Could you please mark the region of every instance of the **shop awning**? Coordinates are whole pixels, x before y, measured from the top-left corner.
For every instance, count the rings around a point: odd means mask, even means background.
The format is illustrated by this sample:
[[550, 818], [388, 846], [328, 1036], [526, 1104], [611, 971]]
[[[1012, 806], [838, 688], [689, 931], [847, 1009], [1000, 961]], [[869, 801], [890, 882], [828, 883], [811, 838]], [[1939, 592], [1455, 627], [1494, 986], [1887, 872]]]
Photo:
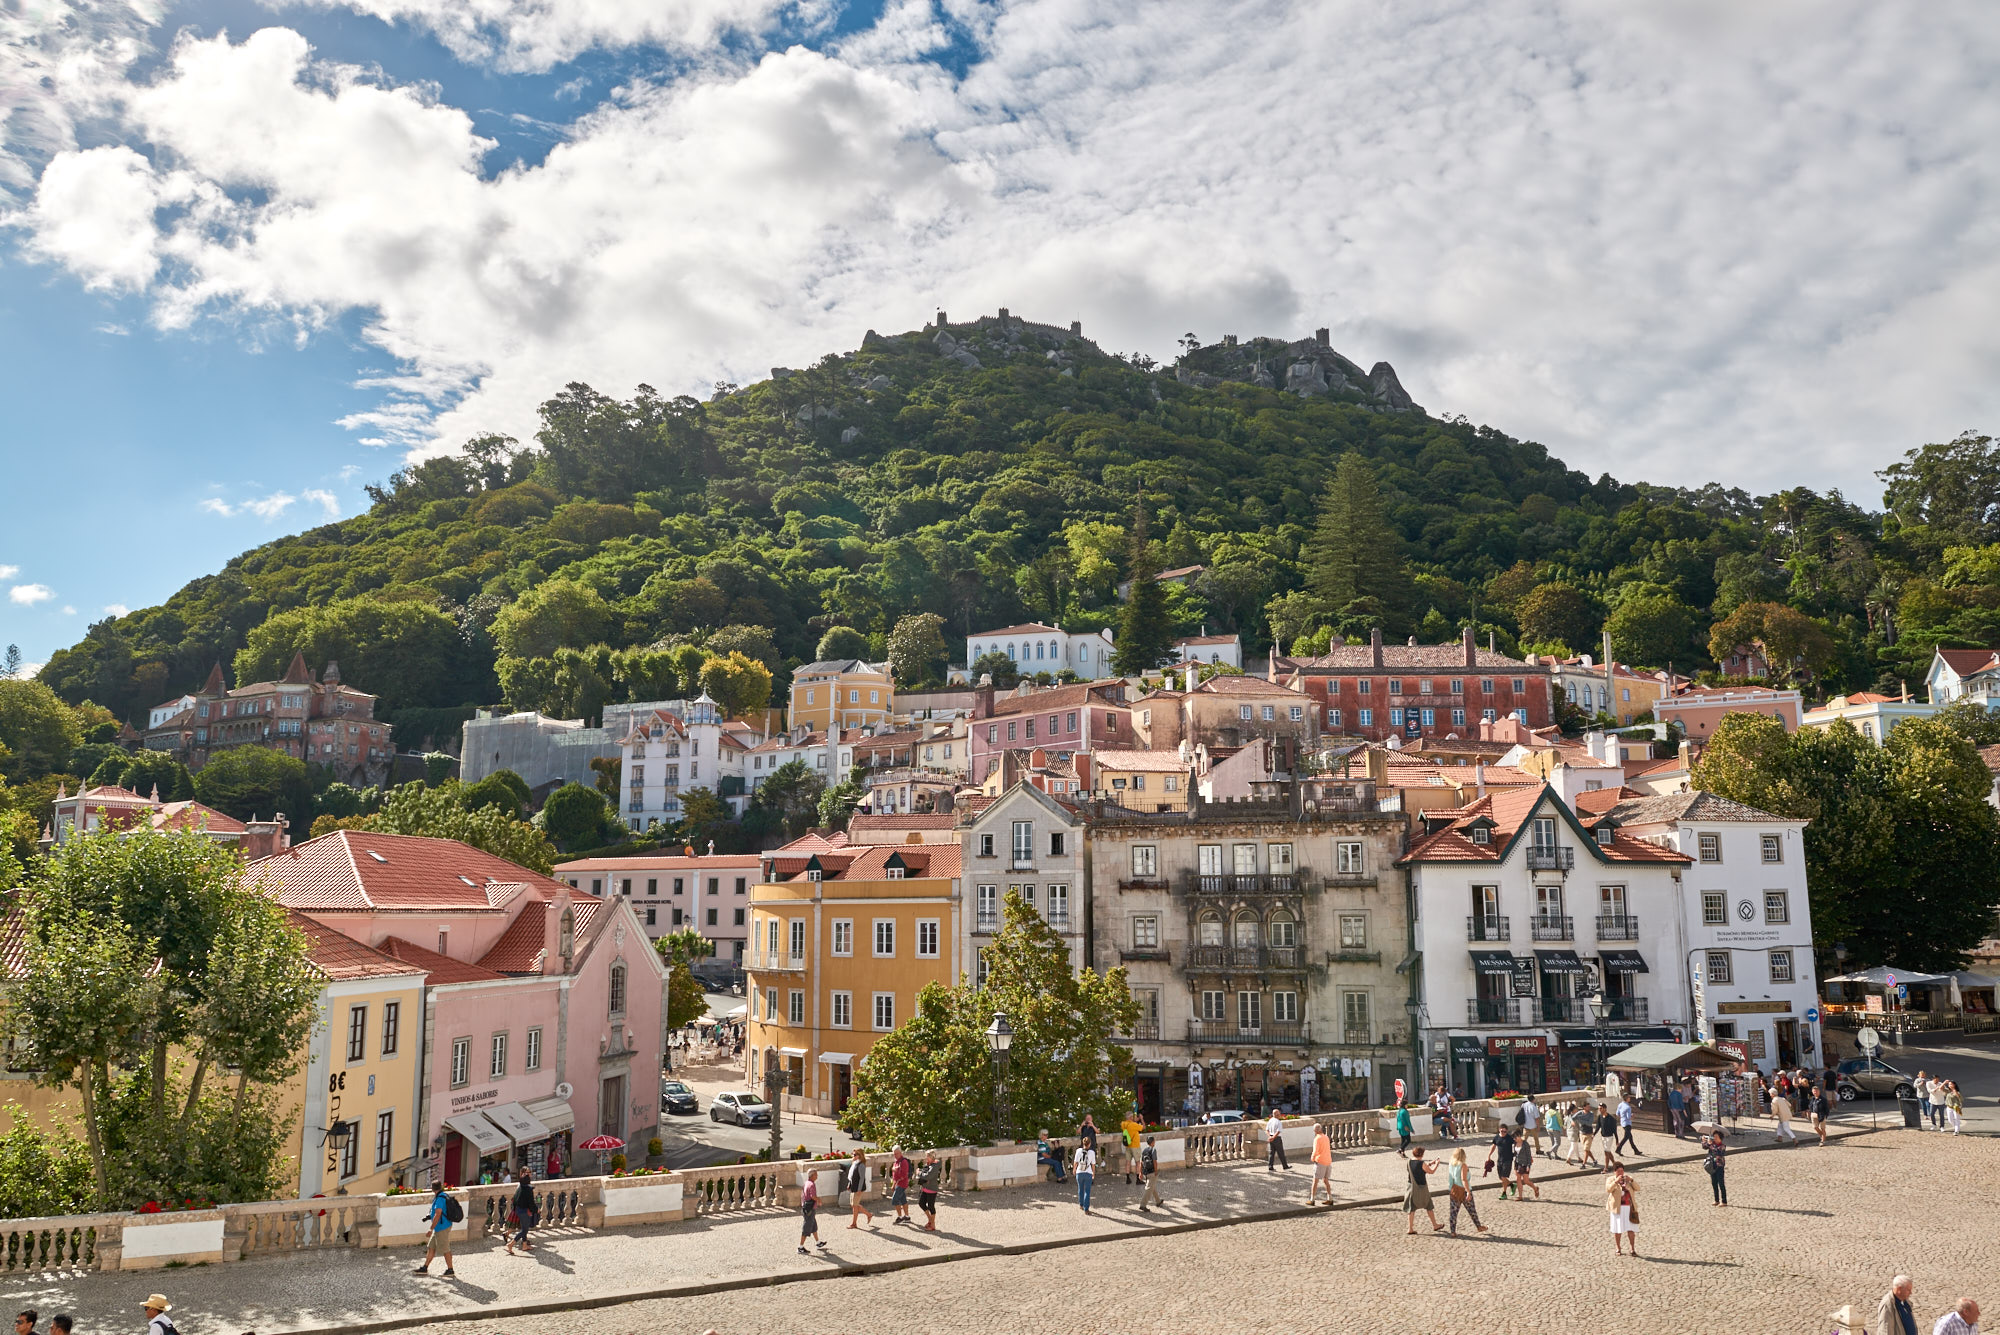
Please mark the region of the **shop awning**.
[[789, 1057], [797, 1057], [802, 1058], [808, 1055], [806, 1049], [797, 1047], [780, 1047], [779, 1051], [781, 1055]]
[[544, 1125], [550, 1134], [571, 1130], [575, 1127], [574, 1113], [568, 1101], [559, 1097], [550, 1097], [524, 1101], [523, 1108], [533, 1117]]
[[1553, 974], [1571, 974], [1580, 975], [1587, 972], [1586, 968], [1573, 950], [1561, 949], [1538, 949], [1534, 951], [1542, 971]]
[[1482, 1061], [1486, 1054], [1484, 1037], [1476, 1036], [1454, 1035], [1449, 1038], [1451, 1059], [1455, 1061]]
[[1469, 954], [1476, 972], [1491, 975], [1511, 975], [1513, 971], [1512, 955], [1505, 951], [1471, 950]]
[[1601, 949], [1599, 954], [1606, 972], [1619, 973], [1647, 973], [1649, 969], [1641, 954], [1637, 950], [1623, 949]]
[[1675, 1037], [1673, 1029], [1665, 1026], [1608, 1026], [1601, 1029], [1560, 1028], [1556, 1031], [1561, 1042], [1567, 1047], [1595, 1047], [1614, 1052], [1621, 1052], [1638, 1044], [1656, 1042], [1671, 1043]]
[[496, 1126], [518, 1147], [546, 1139], [550, 1134], [549, 1128], [531, 1114], [519, 1103], [511, 1103], [483, 1111], [483, 1115]]
[[501, 1154], [510, 1149], [510, 1142], [505, 1134], [478, 1112], [468, 1112], [446, 1117], [444, 1125], [448, 1128], [474, 1144], [482, 1155]]
[[851, 1065], [853, 1058], [852, 1054], [840, 1052], [827, 1052], [820, 1054], [819, 1061], [824, 1064], [837, 1065]]

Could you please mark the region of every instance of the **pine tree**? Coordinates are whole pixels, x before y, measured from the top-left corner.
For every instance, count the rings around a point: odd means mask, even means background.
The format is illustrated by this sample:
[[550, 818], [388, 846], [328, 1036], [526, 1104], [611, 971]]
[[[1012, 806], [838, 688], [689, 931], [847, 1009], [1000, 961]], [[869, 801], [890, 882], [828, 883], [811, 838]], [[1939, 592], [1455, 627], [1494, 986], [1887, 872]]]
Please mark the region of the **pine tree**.
[[1137, 506], [1128, 562], [1129, 594], [1118, 616], [1113, 670], [1121, 676], [1137, 676], [1170, 661], [1177, 630], [1167, 610], [1165, 591], [1156, 579], [1159, 567], [1149, 551], [1147, 516], [1143, 500]]
[[1401, 537], [1388, 522], [1373, 467], [1358, 451], [1342, 454], [1321, 498], [1317, 524], [1305, 554], [1309, 588], [1336, 619], [1361, 619], [1377, 624], [1400, 621], [1408, 610], [1411, 583]]

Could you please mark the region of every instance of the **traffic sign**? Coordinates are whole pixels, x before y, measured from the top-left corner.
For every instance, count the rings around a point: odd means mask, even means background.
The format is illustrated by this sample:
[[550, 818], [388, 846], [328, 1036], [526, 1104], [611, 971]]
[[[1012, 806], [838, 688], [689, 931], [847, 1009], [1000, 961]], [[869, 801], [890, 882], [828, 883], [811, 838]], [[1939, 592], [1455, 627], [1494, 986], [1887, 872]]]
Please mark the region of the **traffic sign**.
[[1892, 973], [1887, 973], [1885, 977], [1886, 986], [1890, 988], [1895, 988], [1897, 984], [1896, 976]]
[[1899, 1002], [1907, 1002], [1908, 998], [1908, 989], [1907, 985], [1898, 985], [1895, 989], [1896, 997]]
[[1863, 1027], [1856, 1033], [1856, 1041], [1858, 1046], [1865, 1051], [1871, 1051], [1878, 1047], [1880, 1042], [1879, 1034], [1871, 1027]]
[[1804, 1017], [1808, 1023], [1817, 1023], [1821, 1015], [1817, 1007], [1809, 1007], [1806, 1011]]

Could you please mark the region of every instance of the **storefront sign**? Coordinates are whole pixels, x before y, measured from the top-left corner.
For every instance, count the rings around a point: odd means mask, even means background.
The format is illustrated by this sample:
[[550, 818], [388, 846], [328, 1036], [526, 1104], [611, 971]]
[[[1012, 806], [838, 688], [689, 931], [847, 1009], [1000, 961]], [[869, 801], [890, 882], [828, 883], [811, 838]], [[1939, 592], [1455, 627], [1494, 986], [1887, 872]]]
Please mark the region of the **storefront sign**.
[[1489, 1055], [1503, 1056], [1516, 1055], [1545, 1055], [1548, 1051], [1546, 1037], [1539, 1036], [1528, 1036], [1492, 1037], [1487, 1040], [1487, 1051]]
[[1451, 1036], [1450, 1041], [1450, 1053], [1452, 1061], [1478, 1061], [1486, 1055], [1485, 1041], [1476, 1036]]
[[1716, 1005], [1717, 1014], [1790, 1014], [1792, 1007], [1792, 1003], [1788, 1000], [1752, 1000], [1723, 1002]]
[[1536, 982], [1537, 966], [1534, 957], [1512, 957], [1511, 996], [1518, 998], [1536, 996]]
[[1675, 1040], [1674, 1030], [1664, 1026], [1623, 1026], [1598, 1029], [1582, 1029], [1568, 1028], [1556, 1030], [1558, 1038], [1564, 1047], [1595, 1047], [1615, 1052], [1642, 1042]]
[[449, 1108], [455, 1113], [487, 1105], [497, 1105], [499, 1101], [499, 1091], [496, 1087], [455, 1096], [450, 1100]]
[[1729, 1039], [1717, 1039], [1714, 1044], [1717, 1049], [1733, 1058], [1737, 1062], [1747, 1064], [1750, 1059], [1750, 1053], [1747, 1044], [1741, 1040]]

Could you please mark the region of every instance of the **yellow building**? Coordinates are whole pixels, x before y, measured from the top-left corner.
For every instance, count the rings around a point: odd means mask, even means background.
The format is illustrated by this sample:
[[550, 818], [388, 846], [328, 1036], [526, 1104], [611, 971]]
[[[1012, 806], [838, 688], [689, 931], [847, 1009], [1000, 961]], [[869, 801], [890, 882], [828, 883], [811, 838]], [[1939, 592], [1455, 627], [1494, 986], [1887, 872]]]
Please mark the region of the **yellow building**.
[[1669, 691], [1665, 678], [1630, 668], [1620, 663], [1613, 663], [1608, 673], [1604, 663], [1583, 655], [1569, 660], [1546, 659], [1552, 669], [1551, 687], [1587, 714], [1603, 714], [1613, 717], [1619, 726], [1630, 726], [1636, 719], [1650, 714]]
[[873, 664], [858, 660], [825, 660], [804, 665], [794, 670], [790, 698], [790, 724], [795, 729], [801, 726], [835, 736], [839, 730], [875, 726], [887, 730], [891, 717], [893, 683], [887, 664]]
[[844, 1109], [852, 1092], [853, 1071], [879, 1038], [912, 1016], [919, 991], [933, 981], [950, 984], [963, 972], [960, 914], [960, 848], [955, 843], [857, 847], [816, 854], [767, 854], [765, 881], [752, 889], [749, 947], [746, 956], [750, 1087], [761, 1090], [765, 1072], [774, 1066], [788, 1076], [787, 1110], [832, 1116]]
[[1177, 750], [1120, 750], [1102, 749], [1075, 757], [1083, 791], [1094, 798], [1145, 812], [1187, 811], [1192, 763]]
[[312, 940], [311, 962], [326, 980], [321, 996], [321, 1018], [307, 1042], [305, 1061], [286, 1091], [282, 1105], [291, 1122], [291, 1151], [298, 1165], [297, 1197], [378, 1192], [393, 1184], [418, 1185], [409, 1178], [417, 1156], [420, 1056], [424, 1039], [425, 970], [387, 955], [296, 912], [291, 921]]

